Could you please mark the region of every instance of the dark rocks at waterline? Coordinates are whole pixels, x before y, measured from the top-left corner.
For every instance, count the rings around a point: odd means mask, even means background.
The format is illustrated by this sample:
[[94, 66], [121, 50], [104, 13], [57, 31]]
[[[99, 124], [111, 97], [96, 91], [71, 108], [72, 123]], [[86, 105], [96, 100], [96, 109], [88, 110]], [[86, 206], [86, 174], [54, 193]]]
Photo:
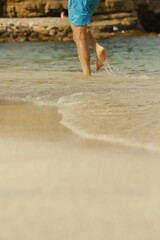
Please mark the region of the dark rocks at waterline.
[[[66, 41], [73, 40], [72, 31], [69, 23], [68, 22], [67, 18], [63, 19], [59, 18], [4, 18], [0, 20], [0, 42], [21, 41]], [[118, 37], [126, 37], [141, 36], [146, 33], [140, 29], [133, 30], [133, 26], [137, 25], [136, 18], [132, 17], [133, 18], [123, 18], [120, 14], [116, 20], [107, 19], [95, 22], [90, 25], [90, 28], [94, 34], [97, 39], [104, 39]]]
[[[54, 24], [55, 19], [49, 19], [49, 23], [47, 20], [42, 22], [45, 24], [41, 24], [43, 23], [38, 21], [41, 19], [33, 19], [33, 22], [27, 19], [21, 19], [5, 19], [3, 22], [1, 18], [0, 25], [0, 41], [56, 41], [54, 40], [60, 41], [64, 40], [63, 41], [72, 39], [72, 32], [70, 27], [68, 23], [66, 21], [66, 24], [62, 24], [62, 26], [58, 26], [58, 24]], [[50, 21], [54, 20], [52, 25]]]

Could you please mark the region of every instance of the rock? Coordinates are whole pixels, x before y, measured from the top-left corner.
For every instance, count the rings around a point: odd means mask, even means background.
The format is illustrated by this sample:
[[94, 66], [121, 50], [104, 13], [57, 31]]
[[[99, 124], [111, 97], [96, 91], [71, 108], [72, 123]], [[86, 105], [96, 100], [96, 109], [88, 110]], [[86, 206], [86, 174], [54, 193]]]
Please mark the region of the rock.
[[56, 30], [55, 29], [51, 29], [49, 32], [50, 37], [51, 36], [54, 36], [56, 34]]
[[[0, 19], [0, 41], [3, 41], [10, 37], [16, 40], [25, 41], [36, 39], [41, 41], [54, 40], [68, 40], [72, 39], [72, 32], [69, 24], [67, 18], [61, 19], [56, 16], [60, 16], [61, 12], [67, 13], [67, 0], [38, 0], [34, 1], [30, 0], [0, 0], [0, 17], [6, 17], [11, 18], [8, 20]], [[160, 0], [102, 0], [100, 5], [92, 18], [93, 23], [89, 26], [98, 38], [106, 38], [115, 36], [121, 34], [127, 36], [130, 34], [136, 34], [147, 32], [151, 32], [160, 33]]]
[[7, 27], [13, 27], [15, 25], [11, 22], [8, 22], [7, 25]]
[[136, 0], [137, 4], [136, 6], [138, 14], [138, 16], [140, 23], [147, 32], [153, 32], [160, 33], [160, 1], [156, 0], [147, 0], [149, 1], [141, 0]]
[[[94, 21], [106, 20], [109, 18], [116, 19], [120, 17], [125, 18], [130, 18], [134, 16], [136, 19], [136, 26], [131, 20], [131, 28], [134, 24], [135, 29], [140, 29], [145, 28], [143, 29], [147, 31], [151, 31], [160, 32], [160, 0], [105, 0], [101, 0], [101, 4], [97, 10], [94, 16]], [[30, 0], [0, 0], [0, 16], [3, 17], [56, 17], [60, 16], [61, 12], [63, 11], [67, 14], [67, 8], [68, 0], [38, 0], [34, 1]], [[130, 24], [127, 23], [128, 29]], [[125, 22], [129, 21], [129, 19], [124, 21]]]
[[10, 35], [8, 31], [4, 31], [1, 35], [2, 38], [10, 38]]
[[0, 30], [0, 36], [2, 36], [3, 37], [6, 32], [6, 30]]

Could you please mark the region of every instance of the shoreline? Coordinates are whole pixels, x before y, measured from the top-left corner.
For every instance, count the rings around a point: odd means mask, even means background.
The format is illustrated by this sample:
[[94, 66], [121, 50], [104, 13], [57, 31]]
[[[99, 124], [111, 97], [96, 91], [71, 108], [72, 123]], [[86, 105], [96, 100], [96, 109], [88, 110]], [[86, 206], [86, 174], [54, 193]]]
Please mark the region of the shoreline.
[[[23, 42], [28, 41], [32, 42], [43, 41], [69, 41], [73, 40], [71, 28], [67, 18], [54, 17], [54, 18], [49, 17], [47, 18], [0, 18], [0, 42]], [[143, 36], [154, 37], [159, 36], [159, 34], [153, 33], [148, 33], [143, 31], [131, 29], [118, 31], [112, 31], [104, 30], [106, 22], [104, 21], [95, 22], [90, 24], [89, 27], [93, 32], [96, 38], [99, 39], [123, 38], [136, 37], [145, 37]], [[116, 23], [112, 23], [112, 21], [108, 21], [109, 28], [112, 29]]]
[[[148, 151], [144, 149], [132, 147], [110, 142], [106, 142], [94, 139], [85, 138], [78, 135], [69, 128], [60, 123], [62, 116], [58, 111], [57, 106], [46, 106], [36, 105], [32, 103], [23, 102], [17, 101], [12, 102], [11, 100], [1, 100], [0, 103], [0, 139], [1, 143], [6, 141], [12, 142], [18, 144], [22, 141], [24, 144], [30, 142], [35, 143], [46, 144], [55, 144], [60, 143], [60, 145], [67, 146], [73, 148], [73, 146], [79, 149], [87, 149], [92, 152], [93, 148], [95, 152], [103, 151], [104, 156], [107, 155], [116, 159], [123, 157], [129, 160], [137, 156], [137, 152], [142, 158], [150, 157], [147, 159], [152, 159], [153, 155], [156, 160], [159, 155], [156, 152]], [[11, 153], [6, 152], [9, 157], [11, 157]]]
[[[83, 82], [84, 79], [82, 78], [81, 73], [67, 72], [53, 72], [57, 74], [48, 73], [48, 71], [39, 72], [37, 71], [23, 71], [19, 70], [15, 71], [11, 70], [10, 73], [3, 71], [0, 72], [0, 78], [7, 82], [12, 80], [13, 84], [11, 88], [16, 89], [17, 85], [16, 83], [20, 80], [26, 80], [26, 75], [28, 78], [28, 83], [26, 87], [26, 92], [23, 97], [24, 98], [14, 97], [13, 91], [9, 91], [3, 101], [3, 95], [1, 96], [0, 105], [0, 132], [3, 137], [14, 137], [12, 138], [20, 137], [25, 139], [50, 141], [58, 139], [64, 141], [63, 138], [70, 137], [77, 141], [88, 145], [101, 146], [105, 147], [112, 146], [116, 149], [123, 149], [123, 151], [140, 152], [148, 153], [153, 154], [159, 152], [156, 147], [149, 147], [143, 143], [141, 144], [135, 141], [131, 142], [125, 139], [123, 144], [123, 138], [108, 138], [104, 139], [103, 135], [98, 135], [98, 138], [91, 134], [87, 134], [82, 131], [78, 132], [72, 125], [68, 125], [65, 121], [65, 115], [58, 105], [54, 104], [66, 94], [58, 92], [60, 93], [54, 99], [44, 102], [40, 100], [36, 101], [36, 96], [32, 95], [28, 98], [29, 93], [28, 88], [30, 85], [30, 80], [35, 80], [41, 81], [43, 78], [43, 83], [46, 84], [47, 78], [58, 81], [62, 85], [71, 78], [77, 77], [78, 83], [81, 87], [81, 92], [85, 88], [88, 83], [90, 87], [90, 82]], [[73, 92], [68, 91], [66, 96], [74, 94], [75, 92], [79, 92], [79, 87], [76, 91], [76, 84]], [[104, 77], [104, 73], [95, 74], [95, 81], [99, 75], [99, 77]], [[6, 90], [4, 85], [4, 90], [2, 87], [2, 91]]]
[[52, 106], [53, 107], [47, 106], [37, 106], [31, 103], [20, 102], [18, 101], [13, 102], [9, 100], [0, 100], [0, 111], [1, 115], [0, 122], [0, 131], [1, 137], [14, 138], [35, 141], [39, 140], [40, 141], [53, 141], [56, 139], [57, 141], [64, 137], [66, 137], [71, 134], [69, 134], [69, 130], [63, 126], [60, 126], [60, 122], [61, 116], [57, 111], [56, 107]]
[[[1, 228], [0, 237], [7, 240], [26, 239], [42, 240], [46, 239], [65, 239], [69, 240], [80, 239], [91, 239], [96, 240], [98, 235], [100, 239], [130, 239], [134, 236], [136, 240], [140, 236], [156, 236], [153, 229], [157, 224], [159, 218], [159, 214], [152, 214], [158, 210], [160, 194], [159, 187], [160, 175], [159, 177], [160, 166], [158, 157], [153, 160], [152, 155], [139, 151], [138, 155], [132, 149], [120, 148], [116, 146], [87, 141], [83, 141], [62, 126], [59, 122], [60, 119], [55, 108], [38, 107], [31, 104], [3, 102], [0, 106], [1, 115], [0, 128], [1, 137], [0, 138], [0, 167], [1, 171], [0, 178], [0, 222]], [[159, 228], [157, 227], [156, 234], [159, 234]], [[150, 224], [148, 228], [148, 215]], [[125, 230], [129, 228], [129, 232]], [[106, 231], [106, 228], [111, 229]]]

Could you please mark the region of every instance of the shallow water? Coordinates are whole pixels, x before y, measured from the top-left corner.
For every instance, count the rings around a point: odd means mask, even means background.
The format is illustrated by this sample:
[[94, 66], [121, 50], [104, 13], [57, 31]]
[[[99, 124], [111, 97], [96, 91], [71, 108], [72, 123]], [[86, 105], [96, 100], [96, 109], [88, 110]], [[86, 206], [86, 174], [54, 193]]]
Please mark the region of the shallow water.
[[[83, 79], [81, 75], [79, 65], [75, 48], [73, 43], [0, 43], [0, 100], [23, 101], [41, 105], [45, 105], [56, 106], [62, 117], [61, 123], [63, 124], [81, 137], [124, 146], [160, 154], [160, 60], [160, 38], [142, 38], [140, 39], [124, 39], [104, 41], [102, 43], [106, 48], [109, 62], [119, 69], [118, 72], [114, 71], [114, 75], [109, 75], [103, 70], [99, 73], [94, 73], [92, 79]], [[94, 69], [95, 62], [92, 51], [92, 68]]]
[[[56, 71], [81, 71], [78, 60], [75, 46], [73, 42], [42, 42], [34, 43], [26, 42], [24, 43], [0, 43], [0, 70], [10, 69], [17, 70], [36, 70], [41, 71], [45, 70]], [[128, 73], [159, 73], [160, 69], [160, 36], [155, 38], [149, 38], [117, 39], [102, 41], [100, 42], [106, 47], [107, 51], [108, 60], [123, 72]], [[92, 50], [92, 57], [91, 62], [93, 72], [95, 69], [95, 60], [94, 55]]]

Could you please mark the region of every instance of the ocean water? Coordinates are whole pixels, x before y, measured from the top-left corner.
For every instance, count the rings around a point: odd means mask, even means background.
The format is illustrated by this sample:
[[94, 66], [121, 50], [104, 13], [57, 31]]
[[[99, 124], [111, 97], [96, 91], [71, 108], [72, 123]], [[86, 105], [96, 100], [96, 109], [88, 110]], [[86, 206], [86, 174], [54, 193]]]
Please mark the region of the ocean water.
[[103, 69], [97, 73], [95, 71], [95, 60], [93, 51], [91, 49], [91, 62], [93, 73], [93, 77], [85, 80], [82, 76], [81, 71], [76, 52], [75, 46], [72, 42], [58, 43], [0, 43], [0, 100], [5, 100], [25, 102], [30, 102], [41, 107], [48, 106], [56, 106], [59, 112], [62, 116], [61, 123], [71, 130], [77, 135], [85, 139], [95, 140], [129, 148], [139, 149], [160, 155], [160, 37], [148, 38], [118, 39], [101, 41], [102, 45], [106, 47], [108, 62], [114, 66], [113, 71], [107, 72]]

